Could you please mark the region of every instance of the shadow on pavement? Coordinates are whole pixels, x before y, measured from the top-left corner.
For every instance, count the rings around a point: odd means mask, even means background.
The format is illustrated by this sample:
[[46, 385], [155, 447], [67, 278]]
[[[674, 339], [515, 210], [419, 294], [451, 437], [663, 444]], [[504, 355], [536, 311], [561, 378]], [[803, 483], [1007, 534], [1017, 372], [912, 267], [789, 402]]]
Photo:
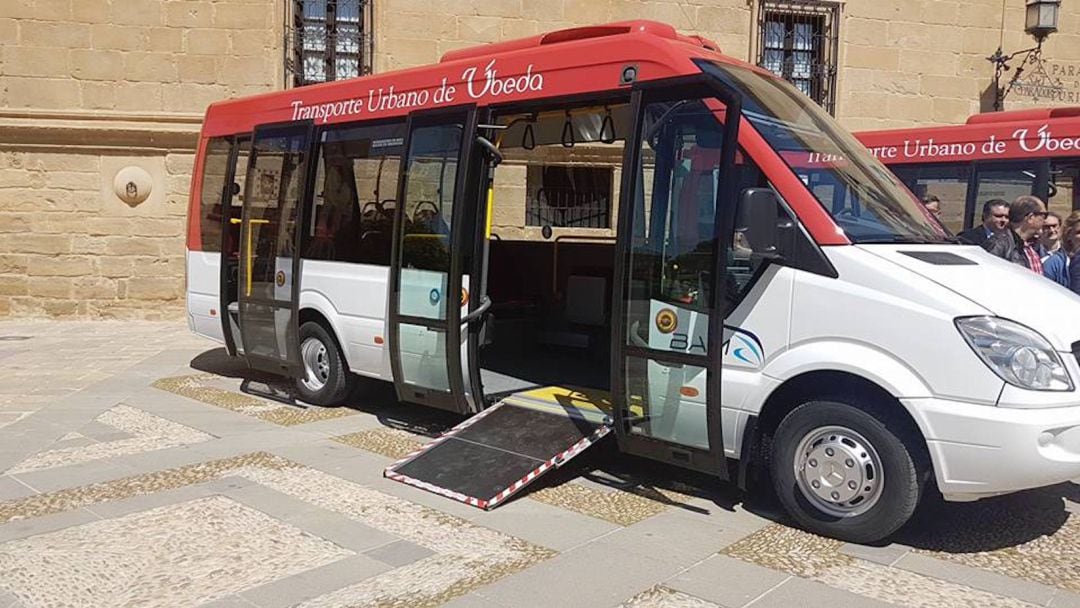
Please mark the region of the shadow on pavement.
[[[1065, 500], [1080, 504], [1080, 484], [1064, 483], [1055, 486], [968, 503], [947, 503], [938, 496], [928, 496], [911, 522], [886, 541], [932, 551], [959, 553], [990, 551], [1017, 546], [1056, 532], [1064, 525], [1070, 514], [1065, 507]], [[580, 478], [694, 513], [709, 514], [704, 502], [731, 513], [739, 504], [746, 511], [779, 523], [789, 523], [774, 495], [764, 486], [747, 493], [739, 490], [734, 482], [722, 482], [713, 477], [641, 458], [617, 453], [613, 436], [609, 438], [526, 489], [515, 500], [543, 488], [557, 486]], [[431, 408], [398, 402], [392, 383], [362, 379], [344, 407], [375, 415], [383, 426], [430, 438], [437, 437], [466, 418], [460, 415]], [[242, 359], [229, 357], [223, 347], [200, 353], [191, 362], [191, 367], [199, 371], [263, 385], [271, 390], [295, 397], [291, 380], [248, 368]]]
[[895, 542], [921, 549], [949, 553], [968, 553], [990, 551], [1017, 546], [1058, 532], [1071, 514], [1065, 509], [1065, 500], [1076, 501], [1080, 498], [1080, 487], [1071, 483], [1064, 484], [966, 503], [948, 503], [937, 497], [928, 497], [912, 521], [890, 539]]

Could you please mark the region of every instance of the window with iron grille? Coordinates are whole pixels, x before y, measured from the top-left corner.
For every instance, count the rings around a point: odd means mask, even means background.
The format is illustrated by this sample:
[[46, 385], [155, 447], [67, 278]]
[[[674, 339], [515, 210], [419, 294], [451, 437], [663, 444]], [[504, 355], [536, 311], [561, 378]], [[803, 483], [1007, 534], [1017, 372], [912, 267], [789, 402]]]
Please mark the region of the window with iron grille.
[[289, 78], [295, 86], [345, 79], [371, 73], [373, 44], [372, 27], [372, 0], [292, 0], [292, 10], [287, 30], [286, 51], [286, 65]]
[[815, 0], [798, 0], [782, 1], [762, 0], [758, 7], [758, 64], [791, 82], [804, 93], [831, 113], [835, 112], [835, 97], [838, 51], [839, 4]]
[[613, 174], [612, 168], [557, 165], [530, 165], [526, 175], [528, 194], [526, 210], [526, 226], [539, 226], [591, 228], [611, 228], [611, 218]]

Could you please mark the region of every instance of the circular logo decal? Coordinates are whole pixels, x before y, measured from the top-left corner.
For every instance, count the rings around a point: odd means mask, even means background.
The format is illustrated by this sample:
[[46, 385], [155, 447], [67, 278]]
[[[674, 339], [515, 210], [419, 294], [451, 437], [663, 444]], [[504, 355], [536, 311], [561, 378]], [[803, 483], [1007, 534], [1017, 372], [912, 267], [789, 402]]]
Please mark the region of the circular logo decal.
[[661, 333], [668, 334], [673, 332], [677, 328], [678, 320], [676, 313], [672, 310], [666, 308], [659, 311], [656, 316], [655, 321], [656, 327]]
[[276, 275], [275, 280], [278, 287], [284, 286], [286, 280], [286, 276], [284, 272], [279, 270]]
[[461, 306], [464, 306], [468, 303], [469, 299], [469, 295], [467, 289], [463, 288], [462, 287], [461, 294]]
[[432, 289], [429, 293], [429, 300], [431, 304], [438, 304], [441, 298], [440, 294], [438, 289]]

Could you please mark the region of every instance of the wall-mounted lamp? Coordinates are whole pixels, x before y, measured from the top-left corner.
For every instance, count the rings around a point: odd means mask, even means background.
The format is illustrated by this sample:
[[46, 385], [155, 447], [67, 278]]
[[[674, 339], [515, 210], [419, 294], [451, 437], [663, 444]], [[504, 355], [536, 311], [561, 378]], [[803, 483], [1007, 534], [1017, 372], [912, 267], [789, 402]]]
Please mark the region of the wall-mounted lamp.
[[[1057, 31], [1059, 13], [1061, 0], [1028, 0], [1026, 7], [1025, 32], [1036, 40], [1037, 46], [1005, 55], [1001, 46], [987, 59], [995, 65], [994, 86], [994, 111], [1004, 110], [1004, 100], [1028, 65], [1041, 67], [1041, 48], [1044, 41], [1049, 35]], [[1008, 85], [1003, 88], [1000, 83], [1002, 74], [1010, 69], [1008, 62], [1021, 55], [1023, 59], [1009, 80]]]

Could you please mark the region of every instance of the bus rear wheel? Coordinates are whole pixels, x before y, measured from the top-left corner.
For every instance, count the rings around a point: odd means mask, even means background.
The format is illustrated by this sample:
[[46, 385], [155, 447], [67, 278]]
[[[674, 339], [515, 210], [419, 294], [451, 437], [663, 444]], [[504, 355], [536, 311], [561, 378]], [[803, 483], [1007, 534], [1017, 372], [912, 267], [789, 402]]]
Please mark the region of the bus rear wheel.
[[309, 321], [302, 324], [299, 331], [301, 361], [303, 366], [303, 375], [296, 379], [296, 388], [302, 400], [315, 405], [325, 406], [340, 405], [349, 393], [353, 385], [352, 376], [345, 364], [344, 358], [337, 343], [319, 322]]
[[798, 406], [783, 419], [777, 429], [772, 442], [771, 474], [778, 497], [792, 518], [807, 531], [851, 542], [864, 543], [879, 541], [892, 534], [911, 518], [920, 500], [922, 484], [913, 449], [907, 444], [899, 426], [852, 405], [835, 401], [811, 401]]

